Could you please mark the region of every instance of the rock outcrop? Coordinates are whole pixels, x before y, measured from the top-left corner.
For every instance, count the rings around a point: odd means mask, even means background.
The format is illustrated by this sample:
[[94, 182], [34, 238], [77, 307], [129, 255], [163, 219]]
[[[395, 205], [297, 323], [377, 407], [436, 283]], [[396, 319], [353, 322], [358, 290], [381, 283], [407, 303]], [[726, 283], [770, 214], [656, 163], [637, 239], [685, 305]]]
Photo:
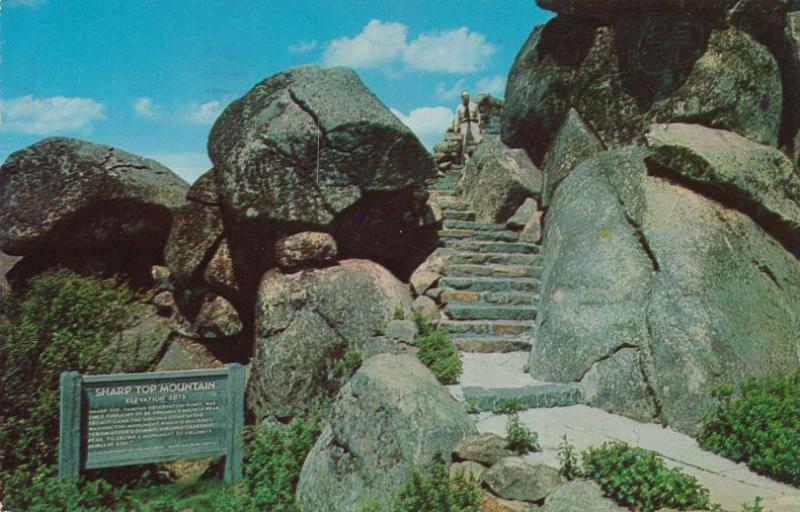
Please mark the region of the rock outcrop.
[[310, 409], [317, 399], [331, 396], [342, 383], [336, 379], [334, 365], [350, 349], [362, 350], [372, 336], [381, 335], [398, 308], [410, 317], [412, 301], [407, 287], [379, 265], [365, 260], [343, 260], [338, 265], [320, 269], [310, 269], [291, 274], [284, 274], [277, 270], [267, 272], [261, 282], [256, 306], [255, 327], [255, 350], [252, 361], [252, 372], [248, 383], [247, 400], [248, 407], [256, 417], [288, 418]]
[[381, 354], [367, 360], [337, 397], [329, 422], [306, 459], [301, 473], [297, 494], [299, 505], [306, 512], [351, 512], [373, 502], [388, 510], [411, 469], [415, 467], [424, 467], [431, 463], [436, 453], [448, 454], [460, 440], [476, 433], [475, 425], [463, 407], [454, 400], [428, 369], [413, 354], [399, 355]]
[[497, 137], [487, 137], [479, 145], [473, 156], [466, 165], [459, 186], [463, 199], [473, 206], [478, 221], [487, 222], [505, 222], [513, 215], [526, 198], [537, 196], [541, 193], [542, 181], [541, 171], [532, 163], [523, 150], [507, 148]]
[[[530, 356], [530, 373], [541, 380], [582, 381], [587, 399], [594, 405], [642, 419], [659, 417], [683, 432], [696, 433], [700, 416], [710, 401], [709, 391], [717, 384], [793, 369], [799, 362], [794, 344], [800, 337], [800, 265], [797, 258], [743, 211], [648, 172], [641, 147], [604, 152], [577, 166], [557, 189], [549, 210], [543, 250], [544, 265], [537, 338]], [[755, 145], [743, 162], [756, 161], [761, 147]], [[749, 173], [769, 172], [769, 168], [756, 168]]]
[[184, 205], [188, 184], [158, 162], [111, 147], [69, 138], [49, 138], [41, 141], [11, 155], [0, 169], [0, 250], [13, 255], [42, 257], [59, 261], [79, 261], [88, 256], [125, 265], [147, 268], [160, 261], [163, 246], [171, 227], [175, 211]]
[[[503, 116], [502, 139], [511, 147], [526, 149], [535, 163], [540, 163], [570, 110], [574, 109], [593, 130], [607, 148], [638, 142], [651, 122], [694, 122], [735, 132], [759, 143], [777, 146], [782, 123], [783, 93], [780, 70], [776, 59], [765, 46], [740, 29], [718, 20], [679, 12], [643, 12], [639, 9], [623, 10], [610, 20], [597, 20], [595, 15], [601, 5], [613, 8], [634, 2], [561, 2], [554, 0], [547, 5], [559, 4], [573, 15], [560, 16], [535, 29], [519, 53], [509, 75]], [[647, 3], [649, 9], [669, 2]]]
[[251, 239], [270, 240], [279, 231], [285, 236], [310, 229], [332, 233], [343, 256], [400, 261], [417, 245], [418, 221], [426, 197], [417, 193], [424, 179], [435, 174], [433, 159], [415, 136], [367, 89], [354, 72], [344, 68], [322, 70], [311, 65], [291, 69], [265, 79], [244, 96], [230, 104], [220, 116], [211, 131], [208, 144], [209, 155], [217, 171], [218, 192], [226, 215], [226, 224], [239, 225]]

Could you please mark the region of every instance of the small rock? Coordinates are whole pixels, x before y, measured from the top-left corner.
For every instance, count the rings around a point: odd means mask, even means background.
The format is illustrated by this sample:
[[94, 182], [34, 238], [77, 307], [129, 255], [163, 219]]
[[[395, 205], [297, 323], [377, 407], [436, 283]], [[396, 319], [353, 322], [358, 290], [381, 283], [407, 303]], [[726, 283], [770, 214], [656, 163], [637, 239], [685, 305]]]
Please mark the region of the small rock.
[[522, 205], [518, 208], [512, 217], [508, 220], [506, 224], [509, 229], [516, 230], [520, 230], [526, 227], [538, 210], [538, 205], [535, 199], [530, 198], [526, 198]]
[[437, 321], [439, 318], [439, 308], [435, 301], [426, 295], [421, 295], [415, 299], [412, 305], [412, 310], [416, 313], [433, 322]]
[[430, 298], [439, 304], [443, 291], [444, 293], [444, 289], [440, 288], [430, 288], [425, 292], [425, 296]]
[[498, 435], [491, 433], [485, 433], [464, 440], [454, 449], [453, 454], [456, 460], [477, 462], [491, 466], [497, 463], [501, 459], [513, 455], [509, 450], [505, 448], [505, 441]]
[[552, 492], [545, 501], [544, 512], [551, 512], [623, 512], [628, 510], [619, 506], [613, 501], [605, 497], [601, 488], [596, 482], [589, 480], [574, 480], [566, 483]]
[[151, 269], [150, 273], [153, 280], [159, 283], [169, 283], [171, 278], [171, 273], [169, 269], [165, 266], [157, 265], [153, 265]]
[[274, 247], [279, 266], [284, 269], [295, 269], [313, 266], [317, 266], [321, 263], [325, 264], [335, 260], [338, 251], [336, 242], [330, 234], [319, 232], [303, 232], [279, 240]]
[[416, 323], [411, 320], [392, 320], [385, 329], [385, 336], [391, 339], [399, 340], [408, 343], [413, 343], [413, 340], [418, 333], [418, 329]]
[[220, 368], [224, 366], [204, 345], [184, 337], [179, 337], [171, 342], [166, 352], [157, 365], [154, 371], [178, 371], [211, 368]]
[[560, 484], [560, 478], [557, 470], [548, 466], [532, 463], [520, 457], [507, 457], [502, 459], [488, 470], [484, 475], [484, 482], [494, 493], [503, 498], [509, 499], [535, 502], [548, 496]]
[[243, 327], [241, 320], [238, 313], [231, 303], [221, 296], [216, 296], [214, 299], [208, 298], [203, 304], [192, 326], [201, 336], [214, 338], [221, 337], [225, 338], [239, 335]]
[[468, 483], [473, 484], [480, 484], [483, 475], [487, 468], [477, 462], [469, 461], [465, 461], [463, 462], [456, 462], [450, 466], [450, 478], [455, 479], [459, 477]]
[[427, 269], [423, 267], [418, 268], [410, 277], [410, 284], [412, 292], [416, 295], [422, 295], [430, 288], [435, 285], [442, 276], [438, 273]]
[[213, 290], [226, 298], [231, 299], [239, 295], [240, 289], [234, 268], [233, 259], [229, 245], [224, 238], [220, 243], [211, 259], [205, 269], [203, 276], [205, 283]]
[[176, 310], [177, 306], [172, 292], [168, 291], [162, 291], [157, 294], [150, 300], [150, 304], [153, 305], [161, 316], [170, 316]]
[[544, 213], [543, 211], [537, 211], [530, 219], [523, 228], [519, 241], [523, 243], [537, 243], [541, 241], [542, 237], [542, 220]]

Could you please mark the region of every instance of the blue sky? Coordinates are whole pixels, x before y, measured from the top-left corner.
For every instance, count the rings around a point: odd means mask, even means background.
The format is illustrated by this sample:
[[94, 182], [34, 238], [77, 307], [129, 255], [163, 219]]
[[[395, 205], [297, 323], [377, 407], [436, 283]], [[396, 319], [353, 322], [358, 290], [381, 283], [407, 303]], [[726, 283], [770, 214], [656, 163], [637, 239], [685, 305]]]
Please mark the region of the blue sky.
[[513, 58], [534, 27], [552, 16], [536, 7], [534, 0], [327, 0], [0, 0], [0, 162], [12, 152], [48, 136], [69, 136], [99, 142], [158, 159], [190, 182], [210, 166], [205, 150], [208, 132], [219, 111], [262, 79], [290, 67], [304, 64], [343, 65], [354, 68], [368, 87], [430, 146], [440, 140], [462, 89], [502, 94]]

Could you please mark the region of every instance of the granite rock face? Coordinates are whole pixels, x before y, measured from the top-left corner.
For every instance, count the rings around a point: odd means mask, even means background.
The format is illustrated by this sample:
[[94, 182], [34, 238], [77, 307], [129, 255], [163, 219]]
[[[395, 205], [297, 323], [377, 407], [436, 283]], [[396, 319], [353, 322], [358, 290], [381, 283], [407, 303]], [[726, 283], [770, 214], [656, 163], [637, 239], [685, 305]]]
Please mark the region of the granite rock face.
[[541, 194], [542, 176], [540, 171], [522, 150], [508, 148], [495, 136], [487, 136], [479, 145], [473, 156], [466, 166], [459, 187], [463, 199], [471, 204], [476, 213], [477, 220], [483, 222], [506, 222], [526, 199]]
[[577, 166], [557, 189], [549, 210], [543, 249], [544, 266], [536, 343], [531, 353], [530, 372], [534, 377], [550, 381], [581, 382], [590, 403], [636, 418], [660, 417], [681, 431], [696, 434], [702, 412], [710, 402], [710, 389], [719, 384], [791, 369], [800, 363], [793, 342], [800, 338], [800, 320], [795, 313], [800, 307], [800, 262], [765, 227], [740, 210], [648, 172], [644, 162], [645, 149], [627, 148], [601, 153]]
[[596, 482], [589, 480], [575, 480], [563, 484], [545, 499], [544, 512], [624, 512], [629, 509], [621, 507], [609, 498], [605, 497], [602, 489]]
[[311, 409], [316, 399], [332, 396], [342, 383], [336, 380], [334, 366], [350, 347], [361, 351], [373, 336], [381, 335], [397, 309], [401, 309], [409, 317], [411, 312], [411, 297], [407, 287], [381, 266], [367, 260], [343, 260], [338, 265], [320, 269], [308, 269], [292, 274], [284, 274], [276, 270], [268, 271], [261, 280], [256, 304], [255, 327], [255, 347], [247, 393], [247, 405], [256, 417], [288, 418]]
[[506, 457], [499, 461], [483, 474], [483, 482], [497, 495], [507, 499], [534, 502], [546, 498], [560, 483], [560, 478], [557, 470], [548, 466], [540, 464], [534, 464], [521, 457]]
[[[519, 53], [509, 75], [503, 116], [502, 139], [509, 147], [524, 148], [538, 165], [572, 109], [592, 128], [602, 144], [611, 148], [638, 142], [651, 122], [692, 122], [735, 132], [756, 142], [777, 146], [782, 122], [783, 88], [778, 63], [768, 49], [742, 30], [702, 17], [684, 13], [638, 13], [633, 9], [609, 22], [578, 16], [560, 16], [535, 29]], [[596, 5], [616, 5], [620, 2], [587, 2]]]
[[161, 259], [161, 252], [170, 229], [175, 211], [184, 205], [188, 184], [158, 162], [111, 147], [70, 138], [48, 138], [10, 155], [0, 170], [0, 250], [12, 255], [99, 253], [108, 252], [135, 254], [138, 258], [155, 263]]
[[462, 405], [458, 404], [427, 368], [413, 355], [381, 354], [368, 359], [338, 395], [329, 422], [306, 459], [300, 477], [297, 493], [299, 505], [306, 512], [349, 512], [359, 510], [368, 503], [377, 502], [383, 511], [389, 509], [412, 467], [423, 467], [431, 463], [436, 453], [447, 454], [462, 439], [476, 433], [475, 425]]
[[337, 247], [336, 242], [332, 236], [326, 233], [312, 232], [303, 232], [281, 239], [276, 243], [275, 252], [278, 259], [278, 263], [280, 267], [289, 270], [312, 266], [322, 266], [331, 263], [337, 257]]

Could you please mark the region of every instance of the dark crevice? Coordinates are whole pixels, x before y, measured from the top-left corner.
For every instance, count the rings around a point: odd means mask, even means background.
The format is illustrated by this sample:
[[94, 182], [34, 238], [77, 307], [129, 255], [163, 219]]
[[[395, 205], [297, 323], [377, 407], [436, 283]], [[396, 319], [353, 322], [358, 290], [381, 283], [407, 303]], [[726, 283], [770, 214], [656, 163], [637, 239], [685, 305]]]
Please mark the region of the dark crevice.
[[648, 393], [651, 397], [655, 412], [655, 417], [661, 421], [662, 425], [666, 427], [668, 423], [663, 411], [663, 406], [656, 392], [655, 386], [646, 369], [644, 360], [645, 354], [653, 356], [652, 348], [654, 336], [650, 319], [650, 308], [652, 297], [652, 279], [648, 286], [648, 292], [645, 304], [644, 313], [644, 318], [647, 347], [644, 347], [639, 353], [639, 368], [646, 388]]
[[634, 344], [628, 343], [622, 343], [614, 348], [608, 353], [592, 361], [587, 367], [576, 381], [577, 382], [582, 381], [589, 372], [594, 367], [598, 364], [611, 358], [621, 351], [627, 349], [639, 349], [640, 347]]
[[780, 289], [782, 289], [782, 287], [776, 276], [770, 267], [765, 264], [761, 263], [756, 260], [752, 260], [752, 263], [763, 273]]
[[145, 170], [150, 169], [150, 167], [146, 165], [123, 164], [116, 164], [107, 169], [111, 171], [126, 168], [137, 170]]
[[745, 215], [758, 225], [761, 229], [784, 247], [788, 252], [800, 259], [800, 233], [796, 227], [785, 221], [781, 217], [765, 208], [756, 201], [746, 196], [741, 192], [729, 186], [711, 185], [695, 182], [668, 169], [658, 165], [647, 159], [646, 160], [649, 175], [654, 176], [692, 191], [717, 202], [728, 209], [735, 210]]
[[617, 199], [621, 207], [621, 210], [626, 221], [633, 229], [633, 233], [640, 245], [643, 251], [650, 261], [652, 267], [655, 272], [660, 272], [660, 264], [653, 251], [640, 225], [627, 213], [624, 201], [618, 196]]

